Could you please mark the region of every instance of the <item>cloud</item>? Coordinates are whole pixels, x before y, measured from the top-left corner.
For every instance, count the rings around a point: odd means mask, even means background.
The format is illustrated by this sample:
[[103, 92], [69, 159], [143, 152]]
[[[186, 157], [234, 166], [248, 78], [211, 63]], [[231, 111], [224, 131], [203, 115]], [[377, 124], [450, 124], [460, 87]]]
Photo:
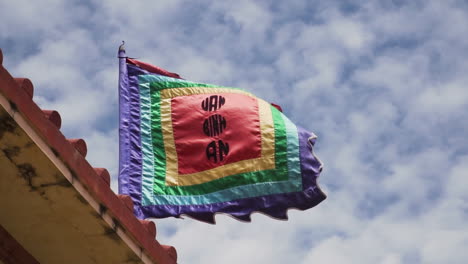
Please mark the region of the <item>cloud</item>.
[[112, 1], [89, 3], [50, 1], [41, 4], [25, 1], [0, 3], [0, 45], [4, 52], [4, 65], [16, 76], [27, 76], [35, 84], [35, 99], [41, 107], [60, 110], [63, 120], [62, 131], [69, 137], [84, 137], [88, 143], [88, 158], [93, 166], [109, 168], [116, 191], [117, 155], [117, 46], [126, 39], [128, 54], [178, 73], [191, 80], [245, 88], [265, 99], [280, 104], [294, 122], [314, 132], [319, 136], [315, 152], [326, 165], [319, 182], [329, 198], [316, 208], [303, 212], [289, 210], [290, 221], [285, 222], [273, 220], [262, 215], [253, 215], [253, 223], [245, 224], [225, 216], [217, 216], [217, 226], [211, 226], [191, 220], [157, 219], [158, 241], [176, 246], [182, 263], [465, 263], [468, 259], [464, 249], [468, 242], [467, 169], [468, 94], [466, 90], [468, 63], [468, 39], [464, 37], [468, 22], [467, 4], [461, 1], [415, 1], [410, 3], [399, 1], [366, 1], [356, 4], [345, 1], [241, 2], [233, 3], [207, 0], [194, 3], [183, 1], [136, 2]]

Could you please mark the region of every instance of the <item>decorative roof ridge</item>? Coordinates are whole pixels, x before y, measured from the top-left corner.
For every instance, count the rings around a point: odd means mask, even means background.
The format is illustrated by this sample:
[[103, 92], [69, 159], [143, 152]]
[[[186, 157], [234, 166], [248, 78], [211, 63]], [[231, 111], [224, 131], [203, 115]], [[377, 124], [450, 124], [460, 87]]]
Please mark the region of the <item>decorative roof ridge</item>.
[[46, 143], [55, 155], [64, 162], [72, 174], [72, 177], [80, 182], [100, 204], [100, 211], [109, 212], [113, 219], [115, 225], [123, 227], [136, 243], [155, 261], [159, 263], [177, 263], [177, 253], [174, 247], [162, 245], [155, 239], [157, 229], [153, 221], [139, 220], [133, 215], [133, 203], [130, 197], [125, 195], [117, 195], [110, 189], [110, 174], [105, 168], [93, 168], [86, 159], [87, 149], [86, 142], [82, 139], [66, 139], [60, 130], [61, 124], [61, 118], [59, 112], [52, 110], [41, 110], [33, 100], [34, 86], [28, 78], [13, 78], [3, 66], [3, 54], [0, 48], [0, 78], [2, 82], [0, 86], [0, 93], [6, 97], [10, 105], [11, 111], [18, 112], [23, 116], [35, 131]]

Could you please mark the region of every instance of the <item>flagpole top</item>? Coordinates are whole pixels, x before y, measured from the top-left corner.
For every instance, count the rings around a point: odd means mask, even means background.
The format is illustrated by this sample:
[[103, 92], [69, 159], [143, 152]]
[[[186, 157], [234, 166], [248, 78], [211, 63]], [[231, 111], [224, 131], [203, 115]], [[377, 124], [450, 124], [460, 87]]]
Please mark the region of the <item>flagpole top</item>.
[[119, 58], [124, 57], [125, 57], [125, 41], [122, 40], [122, 44], [119, 47], [118, 52], [118, 56]]

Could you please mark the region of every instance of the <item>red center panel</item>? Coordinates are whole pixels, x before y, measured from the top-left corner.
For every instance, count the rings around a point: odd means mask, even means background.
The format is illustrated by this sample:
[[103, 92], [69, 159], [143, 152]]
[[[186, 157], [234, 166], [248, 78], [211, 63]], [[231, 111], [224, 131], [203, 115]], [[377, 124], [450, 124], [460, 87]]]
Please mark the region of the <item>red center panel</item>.
[[173, 131], [178, 161], [178, 174], [189, 174], [203, 171], [231, 163], [261, 157], [261, 134], [257, 99], [244, 94], [228, 93], [217, 93], [215, 94], [201, 94], [175, 97], [171, 99], [171, 106]]

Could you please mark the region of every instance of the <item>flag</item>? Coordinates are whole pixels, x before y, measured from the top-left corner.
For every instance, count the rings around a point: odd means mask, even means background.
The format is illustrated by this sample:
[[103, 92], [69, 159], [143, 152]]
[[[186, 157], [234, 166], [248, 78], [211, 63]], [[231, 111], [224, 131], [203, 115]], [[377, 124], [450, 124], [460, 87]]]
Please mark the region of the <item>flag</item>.
[[280, 107], [267, 102], [242, 89], [193, 82], [182, 79], [179, 75], [140, 61], [126, 57], [125, 51], [122, 47], [119, 51], [119, 95], [120, 113], [119, 136], [120, 151], [119, 178], [119, 193], [129, 195], [133, 199], [135, 215], [140, 219], [188, 216], [204, 222], [213, 223], [216, 212], [228, 214], [241, 221], [250, 221], [251, 212], [260, 212], [278, 219], [287, 219], [287, 210], [293, 208], [304, 210], [315, 206], [327, 197], [316, 184], [323, 165], [313, 153], [316, 136], [292, 123], [281, 111]]

